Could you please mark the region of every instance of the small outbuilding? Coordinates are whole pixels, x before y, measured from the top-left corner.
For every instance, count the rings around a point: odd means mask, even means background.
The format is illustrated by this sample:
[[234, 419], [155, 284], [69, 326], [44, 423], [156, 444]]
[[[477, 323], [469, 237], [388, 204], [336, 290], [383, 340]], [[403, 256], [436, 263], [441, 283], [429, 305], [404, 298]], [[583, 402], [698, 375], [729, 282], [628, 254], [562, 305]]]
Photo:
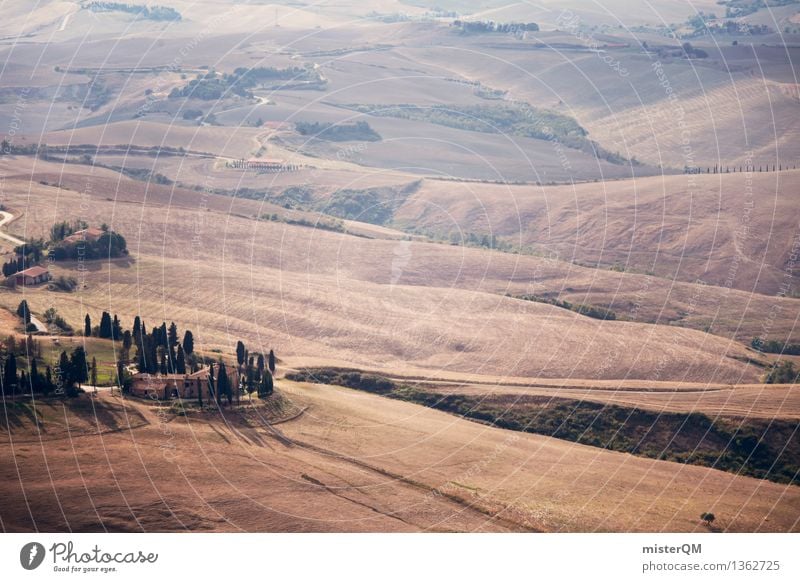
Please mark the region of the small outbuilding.
[[35, 286], [46, 282], [50, 280], [51, 276], [47, 268], [39, 266], [33, 266], [12, 275], [17, 286]]

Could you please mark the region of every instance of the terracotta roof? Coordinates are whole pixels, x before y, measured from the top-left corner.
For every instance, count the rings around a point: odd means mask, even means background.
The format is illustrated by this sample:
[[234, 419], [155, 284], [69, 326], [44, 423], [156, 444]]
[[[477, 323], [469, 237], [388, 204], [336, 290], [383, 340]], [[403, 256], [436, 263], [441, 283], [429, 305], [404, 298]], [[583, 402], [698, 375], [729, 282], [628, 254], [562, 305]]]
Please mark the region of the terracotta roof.
[[73, 242], [83, 240], [84, 238], [93, 239], [99, 238], [104, 232], [102, 229], [94, 227], [88, 227], [90, 228], [79, 230], [63, 239], [68, 242]]
[[208, 374], [208, 369], [204, 368], [195, 373], [179, 374], [158, 374], [138, 373], [132, 376], [134, 380], [145, 380], [149, 379], [154, 382], [158, 381], [190, 379], [199, 378], [205, 378]]
[[48, 269], [37, 265], [16, 273], [15, 275], [23, 275], [33, 277], [37, 277], [48, 273]]

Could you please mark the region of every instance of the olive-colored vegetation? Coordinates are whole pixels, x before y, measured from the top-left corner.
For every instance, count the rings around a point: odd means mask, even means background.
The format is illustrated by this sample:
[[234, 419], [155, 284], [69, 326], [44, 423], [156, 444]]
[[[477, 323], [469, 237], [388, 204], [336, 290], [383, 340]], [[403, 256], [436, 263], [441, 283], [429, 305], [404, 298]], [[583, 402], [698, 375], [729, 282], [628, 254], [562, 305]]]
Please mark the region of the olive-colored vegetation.
[[551, 298], [529, 294], [525, 294], [516, 296], [507, 294], [507, 296], [522, 300], [549, 304], [581, 314], [592, 318], [604, 320], [616, 320], [616, 314], [611, 310], [601, 307], [585, 304], [575, 304], [565, 300], [560, 300], [556, 298]]
[[215, 101], [225, 97], [238, 96], [248, 98], [253, 98], [252, 88], [275, 89], [289, 89], [316, 88], [324, 86], [325, 82], [313, 69], [298, 67], [283, 68], [263, 67], [252, 68], [238, 67], [231, 73], [218, 73], [214, 71], [199, 75], [181, 88], [174, 88], [169, 95], [170, 99], [183, 98], [190, 98]]
[[381, 137], [366, 121], [359, 121], [354, 123], [344, 123], [338, 124], [314, 122], [297, 122], [295, 126], [297, 130], [301, 135], [328, 141], [380, 141]]
[[381, 117], [390, 117], [431, 123], [452, 128], [485, 133], [531, 138], [560, 143], [566, 147], [583, 151], [614, 164], [639, 163], [634, 159], [628, 160], [617, 153], [610, 152], [588, 138], [588, 132], [573, 118], [550, 110], [534, 107], [524, 102], [511, 102], [502, 104], [480, 105], [436, 105], [427, 107], [411, 104], [389, 104], [385, 105], [365, 104], [348, 104], [343, 107], [365, 114]]

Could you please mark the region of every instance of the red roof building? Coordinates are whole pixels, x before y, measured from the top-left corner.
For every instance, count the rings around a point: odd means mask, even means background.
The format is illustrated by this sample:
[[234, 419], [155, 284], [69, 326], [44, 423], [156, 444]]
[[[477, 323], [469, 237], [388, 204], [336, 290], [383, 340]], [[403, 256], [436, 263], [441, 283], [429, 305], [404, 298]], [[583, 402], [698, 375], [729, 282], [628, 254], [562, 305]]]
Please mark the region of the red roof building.
[[18, 272], [13, 275], [16, 285], [29, 286], [37, 285], [48, 281], [52, 278], [49, 272], [46, 268], [39, 266], [34, 266]]

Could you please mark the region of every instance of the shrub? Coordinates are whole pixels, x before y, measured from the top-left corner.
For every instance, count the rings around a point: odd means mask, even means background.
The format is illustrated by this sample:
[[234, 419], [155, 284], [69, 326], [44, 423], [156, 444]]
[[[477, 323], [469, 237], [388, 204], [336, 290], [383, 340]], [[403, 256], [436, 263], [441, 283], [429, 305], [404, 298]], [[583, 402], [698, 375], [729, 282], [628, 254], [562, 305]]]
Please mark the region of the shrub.
[[783, 361], [777, 361], [772, 367], [765, 377], [765, 383], [770, 384], [791, 384], [798, 383], [800, 375], [795, 369], [793, 362]]
[[49, 285], [49, 289], [56, 291], [72, 292], [77, 288], [78, 282], [75, 278], [71, 277], [60, 276], [57, 278], [52, 280]]

